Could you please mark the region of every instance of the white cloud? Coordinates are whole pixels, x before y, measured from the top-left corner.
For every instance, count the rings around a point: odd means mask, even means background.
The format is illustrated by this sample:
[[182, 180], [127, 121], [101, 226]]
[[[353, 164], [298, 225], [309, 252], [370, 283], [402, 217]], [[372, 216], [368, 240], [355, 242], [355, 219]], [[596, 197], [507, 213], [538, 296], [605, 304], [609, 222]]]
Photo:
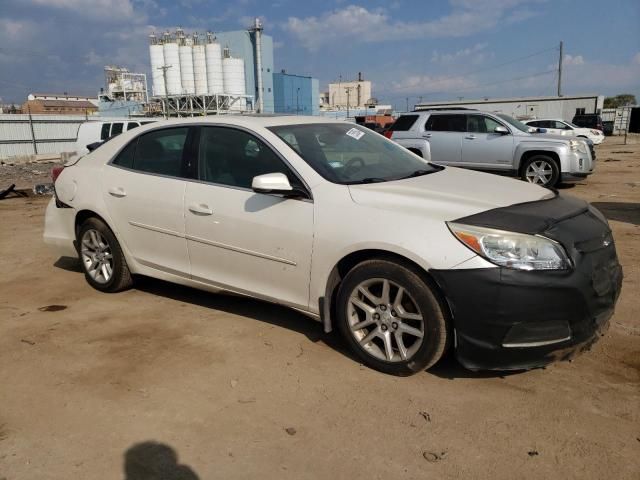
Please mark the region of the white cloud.
[[475, 82], [469, 78], [461, 76], [456, 77], [421, 75], [415, 74], [413, 75], [404, 75], [400, 76], [401, 80], [391, 82], [391, 91], [398, 93], [433, 92], [433, 91], [446, 89], [452, 91], [463, 89], [467, 90], [475, 86]]
[[484, 58], [483, 50], [485, 50], [488, 44], [486, 43], [477, 43], [471, 47], [465, 48], [457, 51], [453, 53], [440, 53], [437, 51], [432, 52], [431, 63], [451, 63], [457, 60], [471, 56], [476, 57], [481, 56]]
[[99, 18], [105, 15], [114, 19], [121, 18], [128, 18], [134, 15], [134, 8], [132, 4], [129, 0], [92, 0], [90, 3], [85, 0], [30, 0], [31, 4], [42, 6], [70, 10], [79, 15], [87, 17]]
[[289, 17], [283, 28], [298, 38], [302, 45], [309, 50], [317, 50], [323, 46], [332, 42], [350, 41], [355, 42], [380, 42], [384, 41], [442, 37], [464, 37], [491, 29], [503, 21], [520, 21], [519, 17], [514, 17], [513, 9], [521, 4], [530, 3], [525, 0], [489, 0], [482, 2], [467, 0], [450, 0], [452, 7], [451, 13], [433, 20], [406, 22], [393, 20], [383, 8], [369, 9], [361, 6], [350, 5], [327, 12], [319, 16], [312, 16], [304, 18]]
[[573, 56], [568, 54], [565, 54], [563, 60], [563, 65], [574, 66], [581, 65], [585, 64], [585, 62], [582, 56], [582, 55]]

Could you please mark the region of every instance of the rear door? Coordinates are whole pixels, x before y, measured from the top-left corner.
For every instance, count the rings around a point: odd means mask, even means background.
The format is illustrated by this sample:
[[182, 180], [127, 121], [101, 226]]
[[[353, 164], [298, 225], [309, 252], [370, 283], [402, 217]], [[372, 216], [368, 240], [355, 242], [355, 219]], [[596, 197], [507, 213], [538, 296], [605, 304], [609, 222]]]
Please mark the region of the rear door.
[[429, 142], [432, 161], [439, 164], [449, 165], [460, 165], [462, 162], [462, 140], [466, 127], [466, 119], [465, 115], [457, 114], [440, 114], [434, 113], [429, 116], [425, 123], [423, 137]]
[[513, 163], [513, 156], [514, 142], [513, 135], [494, 132], [497, 126], [501, 126], [510, 130], [507, 126], [486, 115], [480, 114], [468, 114], [466, 130], [462, 143], [462, 165], [490, 169], [510, 169]]
[[148, 267], [182, 276], [189, 276], [189, 266], [184, 227], [184, 201], [189, 151], [187, 147], [192, 129], [185, 127], [173, 127], [154, 130], [139, 136], [132, 141], [104, 168], [102, 178], [103, 197], [119, 239], [125, 245], [136, 261]]

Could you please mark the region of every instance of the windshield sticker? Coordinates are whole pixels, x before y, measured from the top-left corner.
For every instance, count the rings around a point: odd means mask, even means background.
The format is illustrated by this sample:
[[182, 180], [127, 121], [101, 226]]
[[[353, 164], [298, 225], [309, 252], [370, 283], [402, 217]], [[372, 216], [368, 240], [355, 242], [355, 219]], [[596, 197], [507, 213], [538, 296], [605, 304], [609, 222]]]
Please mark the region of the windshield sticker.
[[364, 132], [361, 131], [355, 128], [353, 128], [346, 132], [346, 136], [347, 135], [358, 140], [364, 135]]

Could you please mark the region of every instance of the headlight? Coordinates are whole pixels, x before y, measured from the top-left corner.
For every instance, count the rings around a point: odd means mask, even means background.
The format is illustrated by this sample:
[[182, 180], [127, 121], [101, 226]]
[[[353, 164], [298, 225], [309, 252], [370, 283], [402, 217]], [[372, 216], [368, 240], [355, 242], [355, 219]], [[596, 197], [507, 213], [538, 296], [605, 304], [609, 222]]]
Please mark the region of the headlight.
[[564, 250], [560, 244], [545, 237], [498, 230], [454, 223], [446, 223], [456, 238], [473, 251], [496, 265], [519, 270], [563, 270], [570, 268], [570, 262]]
[[572, 151], [579, 151], [583, 153], [587, 153], [587, 147], [585, 142], [578, 140], [573, 139], [568, 143], [570, 143], [570, 147]]
[[598, 136], [602, 135], [602, 132], [598, 130], [590, 130], [591, 134]]

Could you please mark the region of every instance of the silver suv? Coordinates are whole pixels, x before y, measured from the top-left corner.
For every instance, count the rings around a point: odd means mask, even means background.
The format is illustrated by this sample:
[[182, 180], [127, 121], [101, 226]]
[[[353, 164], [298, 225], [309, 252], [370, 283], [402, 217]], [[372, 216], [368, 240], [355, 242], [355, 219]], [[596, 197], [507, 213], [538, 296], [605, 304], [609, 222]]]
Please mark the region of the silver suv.
[[507, 115], [470, 110], [443, 110], [439, 111], [417, 111], [401, 115], [385, 135], [416, 154], [439, 164], [505, 173], [517, 176], [529, 182], [545, 186], [553, 186], [561, 182], [575, 182], [584, 179], [593, 172], [595, 165], [595, 152], [586, 140], [559, 136], [533, 134], [533, 129]]

